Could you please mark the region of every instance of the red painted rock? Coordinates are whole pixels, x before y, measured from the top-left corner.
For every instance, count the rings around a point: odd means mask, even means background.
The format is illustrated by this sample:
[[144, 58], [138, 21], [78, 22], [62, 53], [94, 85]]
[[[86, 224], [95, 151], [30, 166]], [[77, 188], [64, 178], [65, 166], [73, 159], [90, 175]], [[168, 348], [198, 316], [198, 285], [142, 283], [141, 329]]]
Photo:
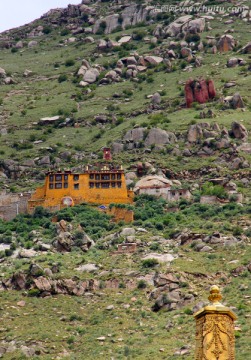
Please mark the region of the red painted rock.
[[207, 86], [208, 84], [208, 88], [209, 98], [212, 99], [216, 96], [216, 91], [215, 89], [213, 80], [209, 80]]
[[185, 95], [187, 108], [190, 108], [192, 103], [194, 102], [194, 96], [192, 86], [193, 82], [194, 81], [190, 79], [186, 82], [185, 89]]

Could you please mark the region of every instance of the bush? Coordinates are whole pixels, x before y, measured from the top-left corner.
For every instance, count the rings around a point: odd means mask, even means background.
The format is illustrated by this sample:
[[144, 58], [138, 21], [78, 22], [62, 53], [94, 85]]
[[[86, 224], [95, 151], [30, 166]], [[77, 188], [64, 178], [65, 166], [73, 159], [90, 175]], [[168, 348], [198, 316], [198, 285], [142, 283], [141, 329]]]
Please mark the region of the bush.
[[159, 263], [158, 260], [154, 258], [149, 258], [151, 259], [146, 259], [142, 261], [142, 267], [147, 268], [151, 268], [156, 266], [160, 264]]
[[227, 199], [228, 197], [228, 195], [223, 186], [219, 185], [214, 185], [214, 184], [210, 182], [206, 182], [202, 187], [202, 195], [216, 196], [217, 197], [221, 199]]
[[44, 26], [43, 31], [44, 34], [48, 34], [51, 33], [52, 29], [50, 26]]
[[38, 297], [40, 294], [40, 290], [38, 289], [30, 289], [28, 292], [28, 296], [31, 297]]
[[153, 251], [161, 250], [160, 249], [160, 244], [156, 242], [154, 242], [150, 245], [149, 249]]
[[139, 280], [137, 287], [139, 289], [145, 289], [147, 287], [147, 283], [143, 280]]
[[63, 29], [60, 34], [61, 36], [65, 36], [69, 34], [71, 32], [67, 29]]
[[65, 66], [68, 67], [73, 66], [75, 63], [76, 62], [72, 59], [67, 59], [65, 62]]
[[61, 74], [58, 78], [58, 82], [60, 83], [66, 81], [67, 81], [67, 75], [65, 74]]

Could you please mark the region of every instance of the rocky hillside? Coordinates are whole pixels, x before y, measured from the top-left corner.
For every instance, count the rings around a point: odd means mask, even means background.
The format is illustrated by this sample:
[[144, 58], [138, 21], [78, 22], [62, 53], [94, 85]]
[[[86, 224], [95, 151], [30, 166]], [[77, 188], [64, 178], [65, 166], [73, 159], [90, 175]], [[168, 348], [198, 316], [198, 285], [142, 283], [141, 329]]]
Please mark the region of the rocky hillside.
[[70, 5], [65, 9], [53, 9], [32, 23], [0, 34], [0, 211], [9, 206], [8, 200], [29, 193], [43, 183], [45, 171], [52, 169], [71, 169], [78, 171], [102, 160], [102, 147], [111, 147], [114, 162], [125, 167], [127, 185], [135, 190], [134, 221], [129, 224], [113, 222], [110, 216], [84, 204], [52, 214], [39, 207], [33, 215], [20, 214], [10, 222], [0, 220], [0, 263], [1, 327], [0, 354], [5, 359], [32, 357], [44, 359], [83, 359], [83, 351], [86, 359], [193, 359], [194, 345], [194, 322], [192, 314], [207, 301], [208, 288], [214, 283], [221, 287], [225, 301], [238, 315], [236, 338], [237, 360], [245, 360], [249, 357], [250, 311], [251, 170], [251, 45], [250, 41], [251, 1], [203, 1], [200, 6], [192, 1], [98, 1], [84, 0], [78, 5]]

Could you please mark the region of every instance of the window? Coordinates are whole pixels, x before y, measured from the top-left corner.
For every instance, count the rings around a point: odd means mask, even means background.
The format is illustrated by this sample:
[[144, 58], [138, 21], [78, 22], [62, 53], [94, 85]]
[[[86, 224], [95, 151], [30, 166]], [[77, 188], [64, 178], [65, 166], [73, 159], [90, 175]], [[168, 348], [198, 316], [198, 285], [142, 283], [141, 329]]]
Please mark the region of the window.
[[62, 183], [56, 183], [55, 185], [55, 189], [62, 189]]
[[114, 182], [112, 182], [111, 185], [112, 188], [115, 188], [116, 187], [116, 183]]
[[67, 181], [68, 179], [68, 175], [64, 175], [64, 180]]
[[53, 182], [54, 178], [54, 176], [52, 175], [49, 176], [49, 181], [52, 182]]
[[110, 175], [108, 174], [103, 174], [101, 177], [102, 180], [110, 180]]
[[117, 184], [118, 188], [121, 188], [121, 182], [118, 182]]
[[58, 181], [62, 181], [62, 175], [55, 174], [57, 175], [55, 175], [55, 180]]
[[53, 189], [54, 187], [53, 183], [50, 183], [49, 185], [49, 189]]
[[121, 178], [121, 174], [117, 174], [117, 179], [120, 180]]
[[96, 184], [96, 188], [100, 188], [100, 183], [96, 183], [95, 186]]
[[65, 182], [64, 184], [64, 188], [68, 188], [68, 182]]
[[73, 178], [74, 181], [78, 181], [79, 179], [79, 175], [74, 175]]
[[98, 175], [96, 174], [95, 178], [96, 180], [100, 180], [100, 175]]
[[94, 179], [94, 174], [90, 174], [89, 178], [90, 176], [90, 179]]
[[89, 185], [90, 188], [94, 188], [94, 183], [92, 182], [90, 182]]
[[104, 188], [109, 188], [109, 183], [105, 182], [103, 182], [102, 184], [101, 182], [101, 187]]
[[74, 184], [74, 189], [77, 190], [79, 189], [79, 183], [75, 183], [77, 184]]
[[115, 180], [115, 174], [112, 174], [111, 177], [112, 180]]

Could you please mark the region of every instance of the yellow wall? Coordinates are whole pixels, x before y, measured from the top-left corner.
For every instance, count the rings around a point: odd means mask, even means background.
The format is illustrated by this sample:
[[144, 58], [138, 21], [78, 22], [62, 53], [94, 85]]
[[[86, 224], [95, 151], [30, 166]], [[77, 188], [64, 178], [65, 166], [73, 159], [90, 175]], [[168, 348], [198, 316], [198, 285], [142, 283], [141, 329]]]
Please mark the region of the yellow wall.
[[[63, 173], [49, 173], [46, 177], [45, 183], [43, 187], [37, 189], [30, 199], [28, 206], [30, 211], [37, 206], [41, 205], [45, 207], [53, 207], [58, 206], [63, 207], [62, 203], [62, 199], [67, 196], [72, 198], [75, 205], [83, 202], [101, 204], [107, 205], [111, 203], [133, 203], [133, 192], [127, 189], [125, 181], [125, 176], [123, 171], [112, 172], [107, 171], [105, 172], [90, 172], [95, 179], [90, 179], [90, 174], [89, 172], [81, 174]], [[101, 177], [101, 175], [110, 175], [110, 180], [96, 180], [96, 175]], [[102, 188], [100, 183], [109, 183], [110, 188]], [[62, 177], [62, 180], [55, 181], [57, 175]], [[116, 183], [116, 187], [112, 188], [111, 184]], [[100, 188], [96, 188], [96, 183], [100, 184]], [[121, 183], [121, 187], [117, 187], [118, 182]], [[90, 181], [94, 187], [90, 188]], [[64, 187], [64, 183], [67, 183], [67, 188]], [[67, 180], [63, 179], [67, 174]], [[117, 175], [121, 177], [121, 179], [117, 179]], [[116, 178], [111, 180], [112, 175]], [[62, 188], [55, 188], [60, 186]], [[76, 189], [77, 185], [79, 189]]]

